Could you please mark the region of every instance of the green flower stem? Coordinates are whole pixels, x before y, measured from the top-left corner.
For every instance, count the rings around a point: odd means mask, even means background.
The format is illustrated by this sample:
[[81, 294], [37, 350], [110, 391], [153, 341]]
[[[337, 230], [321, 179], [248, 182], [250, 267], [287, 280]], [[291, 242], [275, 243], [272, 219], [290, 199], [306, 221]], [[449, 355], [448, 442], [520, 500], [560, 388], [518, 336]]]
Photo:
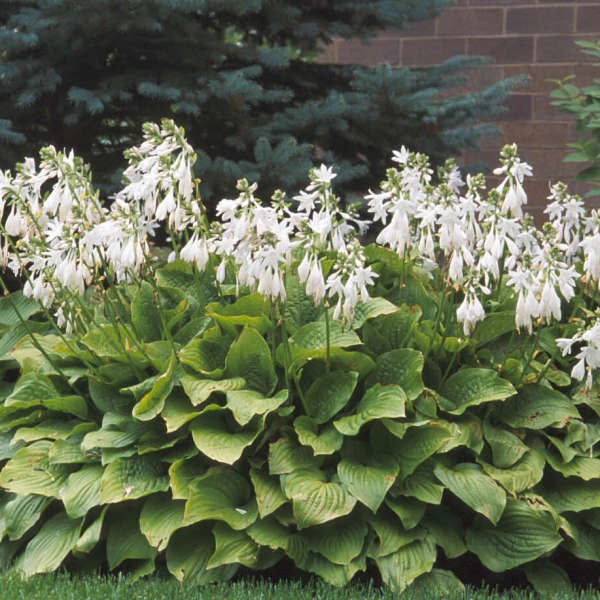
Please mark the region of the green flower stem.
[[330, 373], [330, 361], [331, 357], [330, 338], [330, 326], [329, 315], [328, 311], [329, 305], [327, 301], [325, 304], [325, 315], [326, 337], [326, 373]]

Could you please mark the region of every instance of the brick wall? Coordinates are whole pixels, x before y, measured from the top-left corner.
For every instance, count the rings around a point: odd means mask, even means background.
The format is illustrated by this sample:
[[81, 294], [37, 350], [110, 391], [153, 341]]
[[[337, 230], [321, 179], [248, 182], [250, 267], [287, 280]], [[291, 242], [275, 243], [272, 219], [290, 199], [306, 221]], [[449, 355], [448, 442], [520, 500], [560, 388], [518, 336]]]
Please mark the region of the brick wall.
[[575, 73], [578, 86], [591, 85], [593, 77], [600, 78], [600, 67], [593, 67], [594, 58], [581, 52], [574, 42], [578, 40], [600, 41], [600, 0], [455, 0], [455, 6], [447, 9], [436, 18], [419, 22], [405, 32], [381, 32], [369, 46], [356, 41], [337, 40], [326, 50], [323, 59], [335, 62], [374, 65], [384, 60], [395, 66], [424, 66], [438, 63], [457, 54], [475, 55], [481, 54], [493, 57], [496, 63], [471, 72], [465, 90], [478, 90], [500, 79], [525, 73], [531, 75], [531, 81], [511, 95], [508, 105], [509, 111], [495, 123], [502, 132], [501, 136], [482, 140], [482, 152], [468, 152], [460, 159], [464, 163], [486, 162], [491, 166], [496, 165], [499, 148], [505, 143], [517, 142], [522, 158], [533, 165], [535, 178], [530, 179], [528, 188], [531, 211], [538, 217], [545, 203], [549, 181], [566, 180], [573, 192], [584, 193], [589, 187], [573, 180], [573, 176], [582, 166], [575, 163], [562, 163], [569, 141], [576, 139], [573, 119], [550, 104], [549, 92], [556, 87], [545, 81], [549, 78], [561, 78]]

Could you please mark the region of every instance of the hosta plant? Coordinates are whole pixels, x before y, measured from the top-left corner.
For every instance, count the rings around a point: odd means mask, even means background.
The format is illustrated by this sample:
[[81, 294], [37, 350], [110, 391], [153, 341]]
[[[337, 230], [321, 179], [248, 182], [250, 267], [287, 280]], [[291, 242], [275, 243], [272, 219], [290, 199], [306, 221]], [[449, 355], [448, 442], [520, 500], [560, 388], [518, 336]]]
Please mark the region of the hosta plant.
[[[311, 172], [308, 187], [290, 199], [279, 191], [268, 205], [256, 198], [256, 185], [240, 180], [238, 197], [220, 202], [217, 222], [208, 222], [190, 176], [194, 155], [180, 130], [170, 121], [146, 126], [144, 144], [129, 151], [125, 186], [108, 210], [102, 207], [86, 166], [76, 157], [46, 147], [37, 166], [31, 158], [0, 177], [0, 196], [5, 214], [1, 260], [25, 280], [24, 290], [2, 299], [3, 361], [9, 376], [0, 390], [0, 553], [26, 575], [62, 568], [127, 568], [138, 577], [165, 568], [182, 582], [226, 581], [240, 569], [269, 570], [286, 557], [300, 569], [342, 586], [367, 568], [395, 590], [417, 586], [461, 586], [454, 574], [437, 567], [439, 559], [474, 555], [492, 572], [521, 569], [538, 590], [570, 585], [566, 571], [552, 559], [560, 548], [579, 559], [600, 561], [600, 405], [593, 374], [600, 364], [600, 323], [597, 318], [600, 241], [599, 217], [559, 183], [552, 188], [547, 223], [539, 230], [523, 212], [526, 197], [522, 181], [532, 170], [509, 145], [501, 153], [502, 184], [485, 195], [483, 176], [467, 177], [466, 186], [452, 161], [433, 176], [426, 157], [400, 150], [380, 189], [365, 196], [364, 211], [380, 226], [375, 244], [360, 243], [370, 221], [355, 210], [342, 208], [331, 186], [336, 173], [324, 166]], [[173, 250], [164, 253], [152, 243], [157, 228], [165, 230]]]

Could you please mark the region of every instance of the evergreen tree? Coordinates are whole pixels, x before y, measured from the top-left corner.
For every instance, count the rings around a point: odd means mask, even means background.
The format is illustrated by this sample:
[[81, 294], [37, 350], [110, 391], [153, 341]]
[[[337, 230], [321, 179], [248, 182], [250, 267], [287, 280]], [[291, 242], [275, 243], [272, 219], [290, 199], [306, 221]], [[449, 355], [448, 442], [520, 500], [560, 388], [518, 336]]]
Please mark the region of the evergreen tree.
[[308, 168], [323, 161], [338, 168], [341, 190], [364, 190], [382, 177], [392, 150], [404, 145], [428, 154], [436, 161], [476, 146], [477, 138], [493, 129], [480, 121], [500, 112], [513, 83], [506, 80], [475, 94], [441, 97], [439, 93], [460, 83], [462, 69], [482, 64], [482, 57], [456, 57], [437, 67], [421, 69], [393, 69], [387, 64], [374, 68], [316, 63], [317, 48], [330, 42], [333, 35], [366, 40], [382, 28], [402, 29], [408, 22], [430, 17], [451, 4], [451, 0], [89, 0], [0, 0], [0, 169], [10, 168], [25, 155], [36, 155], [42, 144], [73, 149], [91, 163], [97, 182], [108, 186], [118, 183], [123, 151], [141, 139], [141, 123], [169, 116], [185, 127], [188, 139], [199, 152], [197, 170], [204, 199], [216, 199], [232, 193], [237, 177], [259, 180], [263, 197], [275, 188], [290, 189], [305, 181]]

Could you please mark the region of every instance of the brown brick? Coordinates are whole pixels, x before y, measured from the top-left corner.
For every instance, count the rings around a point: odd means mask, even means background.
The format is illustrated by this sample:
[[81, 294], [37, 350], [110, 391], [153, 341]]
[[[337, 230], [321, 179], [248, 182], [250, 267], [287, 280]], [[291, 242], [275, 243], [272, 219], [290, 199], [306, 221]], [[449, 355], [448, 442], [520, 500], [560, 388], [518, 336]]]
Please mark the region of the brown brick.
[[500, 114], [493, 119], [503, 122], [510, 121], [521, 121], [530, 120], [533, 115], [533, 96], [529, 94], [511, 94], [506, 103], [508, 111]]
[[530, 76], [530, 81], [518, 89], [520, 92], [539, 93], [548, 93], [557, 87], [545, 80], [550, 79], [562, 79], [568, 75], [575, 72], [575, 65], [533, 65], [510, 65], [504, 67], [504, 73], [505, 77], [511, 77], [526, 74]]
[[480, 9], [474, 8], [457, 8], [445, 10], [439, 17], [437, 33], [441, 36], [452, 35], [472, 35], [475, 31], [478, 35], [501, 34], [503, 30], [503, 11], [499, 8]]
[[570, 122], [574, 120], [574, 116], [562, 111], [557, 107], [550, 104], [554, 100], [547, 94], [535, 94], [533, 97], [533, 119], [541, 121], [555, 121]]
[[575, 44], [575, 41], [586, 39], [590, 41], [597, 41], [596, 37], [573, 35], [557, 35], [555, 36], [542, 36], [537, 38], [536, 59], [537, 63], [552, 62], [568, 63], [573, 62], [578, 63], [597, 62], [598, 58], [593, 57], [582, 52], [580, 47]]
[[480, 37], [469, 37], [467, 47], [469, 55], [484, 55], [493, 57], [497, 63], [502, 64], [528, 63], [533, 61], [533, 57], [534, 41], [533, 37], [490, 38]]
[[[569, 190], [571, 193], [580, 195], [583, 198], [587, 192], [599, 187], [595, 184], [579, 181], [574, 178], [569, 178], [567, 182]], [[600, 197], [591, 197], [589, 198], [585, 198], [586, 206], [589, 208], [598, 208], [600, 203]], [[582, 163], [581, 168], [585, 167]]]
[[519, 4], [524, 0], [470, 0], [470, 6], [495, 6], [506, 5]]
[[600, 31], [600, 6], [580, 6], [578, 9], [576, 28], [576, 32], [587, 32], [596, 33]]
[[407, 29], [399, 33], [398, 31], [393, 31], [396, 37], [412, 37], [431, 36], [435, 35], [435, 27], [436, 19], [430, 19], [419, 21], [412, 23], [407, 23]]
[[563, 6], [545, 6], [547, 7], [507, 8], [506, 33], [552, 33], [573, 32], [575, 7]]
[[529, 121], [515, 121], [504, 124], [504, 143], [510, 143], [515, 142], [519, 144], [521, 140], [526, 143], [528, 147], [537, 148], [557, 148], [564, 149], [569, 139], [570, 127], [568, 123], [560, 122], [544, 122], [527, 120]]
[[369, 66], [374, 66], [384, 61], [386, 61], [393, 65], [399, 65], [400, 49], [400, 39], [380, 40], [375, 39], [368, 44], [363, 43], [357, 40], [343, 40], [338, 42], [337, 51], [338, 62], [341, 64], [355, 64]]
[[466, 48], [466, 38], [445, 38], [441, 39], [429, 38], [428, 39], [410, 40], [404, 40], [402, 49], [401, 62], [404, 65], [414, 65], [421, 66], [438, 64], [453, 56], [465, 54]]
[[323, 46], [319, 48], [319, 53], [316, 58], [317, 62], [322, 63], [336, 63], [336, 46], [335, 41], [327, 46]]
[[523, 146], [520, 150], [520, 158], [532, 165], [534, 174], [538, 178], [551, 180], [554, 182], [565, 178], [574, 177], [577, 172], [583, 168], [577, 163], [562, 162], [567, 153], [567, 148], [563, 149], [536, 149]]

